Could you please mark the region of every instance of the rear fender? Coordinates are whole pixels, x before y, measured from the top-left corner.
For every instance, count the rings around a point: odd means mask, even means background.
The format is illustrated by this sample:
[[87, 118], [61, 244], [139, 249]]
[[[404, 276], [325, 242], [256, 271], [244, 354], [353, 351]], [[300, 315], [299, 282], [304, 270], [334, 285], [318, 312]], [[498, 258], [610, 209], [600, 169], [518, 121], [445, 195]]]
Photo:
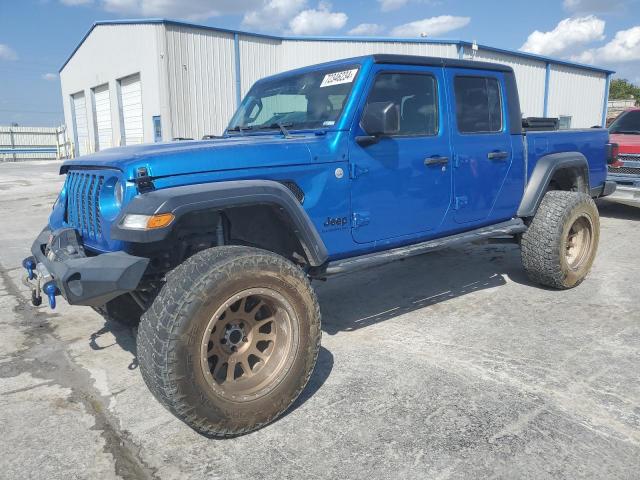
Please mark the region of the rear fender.
[[544, 156], [539, 159], [531, 175], [517, 212], [518, 217], [524, 218], [533, 216], [537, 210], [552, 180], [564, 174], [572, 178], [577, 186], [578, 191], [589, 193], [589, 171], [588, 162], [585, 156], [578, 152], [563, 152]]

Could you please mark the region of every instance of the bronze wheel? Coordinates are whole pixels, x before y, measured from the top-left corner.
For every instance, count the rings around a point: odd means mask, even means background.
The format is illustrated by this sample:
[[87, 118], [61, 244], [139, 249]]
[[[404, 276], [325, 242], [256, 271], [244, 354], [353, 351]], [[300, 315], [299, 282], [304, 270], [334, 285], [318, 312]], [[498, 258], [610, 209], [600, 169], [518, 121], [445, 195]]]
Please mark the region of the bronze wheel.
[[573, 288], [582, 282], [590, 270], [595, 258], [599, 241], [599, 215], [596, 205], [590, 197], [584, 193], [565, 191], [547, 191], [527, 230], [522, 236], [521, 247], [523, 264], [530, 278], [537, 283], [559, 289]]
[[591, 220], [586, 214], [577, 218], [573, 223], [569, 229], [565, 244], [565, 257], [569, 268], [575, 271], [580, 269], [584, 263], [590, 256], [592, 247], [593, 227]]
[[215, 393], [230, 400], [241, 401], [251, 400], [266, 394], [275, 387], [286, 373], [294, 357], [291, 352], [296, 350], [299, 338], [294, 310], [287, 300], [275, 290], [260, 288], [242, 291], [228, 299], [216, 310], [205, 330], [201, 345], [201, 358], [202, 368], [208, 383]]
[[198, 252], [172, 271], [150, 309], [145, 312], [138, 330], [138, 356], [141, 373], [149, 389], [162, 404], [181, 420], [202, 434], [214, 437], [228, 437], [243, 434], [268, 424], [290, 407], [308, 382], [317, 358], [321, 337], [319, 308], [315, 294], [304, 272], [290, 261], [276, 254], [250, 247], [220, 246]]

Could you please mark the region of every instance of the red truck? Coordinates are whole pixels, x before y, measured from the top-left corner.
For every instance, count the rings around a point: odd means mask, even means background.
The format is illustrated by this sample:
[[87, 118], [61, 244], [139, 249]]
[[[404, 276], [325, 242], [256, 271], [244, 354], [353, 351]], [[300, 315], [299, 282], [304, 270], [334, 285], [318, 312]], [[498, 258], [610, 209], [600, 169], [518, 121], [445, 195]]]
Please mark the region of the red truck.
[[617, 185], [616, 191], [608, 198], [618, 201], [640, 207], [640, 108], [635, 108], [626, 111], [619, 115], [609, 127], [610, 137], [610, 142], [618, 145], [618, 156], [616, 161], [608, 166], [608, 180], [614, 181]]

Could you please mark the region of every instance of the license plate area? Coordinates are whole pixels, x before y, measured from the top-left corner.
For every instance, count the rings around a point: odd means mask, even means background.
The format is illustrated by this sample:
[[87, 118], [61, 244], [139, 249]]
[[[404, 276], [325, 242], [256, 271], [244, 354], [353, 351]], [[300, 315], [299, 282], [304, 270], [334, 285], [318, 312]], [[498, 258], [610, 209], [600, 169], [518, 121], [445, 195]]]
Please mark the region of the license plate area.
[[80, 236], [76, 230], [72, 228], [63, 228], [51, 233], [48, 240], [44, 253], [49, 261], [63, 261], [76, 258], [81, 258], [86, 256]]

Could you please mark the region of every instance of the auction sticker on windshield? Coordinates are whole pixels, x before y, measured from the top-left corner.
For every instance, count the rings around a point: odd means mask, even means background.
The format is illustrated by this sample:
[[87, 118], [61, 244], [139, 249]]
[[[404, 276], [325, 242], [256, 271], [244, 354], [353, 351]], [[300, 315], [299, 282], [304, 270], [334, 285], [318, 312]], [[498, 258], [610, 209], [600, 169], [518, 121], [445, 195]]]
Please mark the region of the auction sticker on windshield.
[[343, 71], [326, 74], [320, 86], [320, 88], [341, 84], [347, 83], [351, 83], [355, 77], [358, 69], [352, 69]]

